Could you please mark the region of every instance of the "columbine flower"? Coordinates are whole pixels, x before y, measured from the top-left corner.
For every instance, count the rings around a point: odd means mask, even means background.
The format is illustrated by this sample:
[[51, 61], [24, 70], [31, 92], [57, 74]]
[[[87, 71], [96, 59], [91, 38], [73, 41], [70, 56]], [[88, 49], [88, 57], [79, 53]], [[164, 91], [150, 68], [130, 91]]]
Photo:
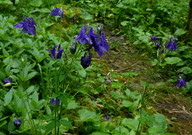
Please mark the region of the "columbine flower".
[[159, 48], [161, 43], [158, 37], [154, 35], [152, 35], [150, 36], [152, 41], [155, 43], [156, 47], [157, 50]]
[[108, 51], [109, 47], [109, 46], [106, 40], [105, 36], [103, 32], [101, 32], [101, 36], [100, 36], [98, 40], [98, 38], [94, 39], [94, 44], [93, 45], [96, 53], [97, 52], [99, 55], [100, 56], [102, 56], [104, 51]]
[[61, 45], [57, 45], [59, 46], [55, 45], [52, 49], [47, 49], [47, 51], [50, 51], [50, 55], [49, 53], [50, 58], [60, 59], [62, 55], [63, 50], [64, 51], [61, 47]]
[[24, 20], [21, 22], [15, 25], [14, 28], [22, 28], [22, 32], [24, 33], [28, 33], [30, 35], [36, 35], [36, 28], [35, 30], [36, 23], [35, 23], [33, 18], [32, 17], [30, 18], [24, 17]]
[[87, 43], [91, 45], [93, 44], [91, 37], [94, 36], [93, 29], [91, 26], [87, 25], [83, 25], [82, 28], [77, 37], [74, 38], [81, 44], [86, 44]]
[[108, 51], [109, 47], [109, 46], [106, 40], [103, 32], [101, 32], [101, 36], [99, 36], [93, 32], [93, 28], [92, 27], [88, 25], [84, 25], [81, 30], [77, 37], [74, 38], [80, 43], [83, 44], [87, 44], [91, 45], [85, 50], [89, 51], [93, 46], [96, 53], [97, 52], [100, 55], [98, 56], [102, 56], [104, 51]]
[[77, 43], [75, 41], [72, 45], [71, 43], [70, 50], [70, 52], [73, 54], [75, 54], [77, 47]]
[[6, 78], [3, 80], [4, 86], [8, 88], [9, 89], [11, 89], [12, 85], [12, 78], [8, 77], [10, 78]]
[[50, 103], [54, 105], [56, 105], [56, 99], [57, 99], [57, 104], [60, 105], [61, 104], [61, 100], [58, 98], [55, 98], [54, 98], [50, 100]]
[[87, 68], [90, 64], [91, 63], [92, 53], [88, 53], [90, 54], [86, 57], [86, 53], [85, 52], [84, 56], [81, 57], [81, 66], [82, 64], [83, 68]]
[[177, 85], [177, 87], [182, 87], [186, 88], [186, 83], [184, 75], [183, 77], [178, 76]]
[[172, 50], [170, 51], [177, 50], [177, 45], [176, 47], [177, 43], [176, 38], [173, 42], [172, 38], [173, 37], [171, 37], [169, 42], [165, 44], [165, 46], [166, 48]]
[[13, 121], [15, 122], [14, 123], [15, 127], [19, 128], [22, 122], [21, 119], [17, 119]]
[[62, 9], [58, 8], [55, 8], [51, 11], [50, 16], [57, 16], [57, 15], [61, 17], [62, 19], [64, 11]]

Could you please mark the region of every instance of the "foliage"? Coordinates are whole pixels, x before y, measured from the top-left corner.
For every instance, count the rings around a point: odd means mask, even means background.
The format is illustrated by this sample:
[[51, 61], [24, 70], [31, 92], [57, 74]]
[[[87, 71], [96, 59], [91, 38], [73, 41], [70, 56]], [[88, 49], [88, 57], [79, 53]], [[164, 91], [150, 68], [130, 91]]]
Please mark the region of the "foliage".
[[[153, 64], [160, 67], [164, 70], [170, 69], [168, 74], [173, 75], [177, 74], [186, 76], [188, 88], [184, 92], [191, 92], [192, 83], [189, 78], [192, 72], [190, 59], [191, 55], [190, 43], [184, 43], [181, 36], [185, 34], [184, 25], [186, 20], [181, 18], [186, 16], [186, 6], [188, 1], [183, 2], [179, 0], [175, 1], [155, 0], [139, 1], [141, 0], [105, 0], [101, 1], [83, 0], [74, 1], [66, 0], [64, 4], [60, 1], [33, 0], [29, 1], [19, 0], [4, 0], [0, 2], [0, 10], [2, 13], [0, 16], [1, 23], [0, 28], [0, 67], [0, 104], [0, 134], [55, 134], [72, 133], [97, 135], [98, 134], [129, 135], [144, 134], [142, 135], [163, 134], [167, 134], [167, 121], [164, 115], [158, 113], [152, 114], [146, 111], [148, 89], [149, 84], [145, 82], [140, 82], [143, 89], [143, 94], [131, 90], [126, 87], [114, 76], [115, 80], [108, 84], [107, 77], [102, 74], [103, 70], [99, 67], [98, 63], [93, 60], [97, 57], [94, 52], [92, 66], [82, 67], [81, 59], [85, 52], [92, 51], [84, 47], [86, 45], [76, 44], [75, 51], [71, 53], [70, 47], [76, 42], [74, 37], [77, 36], [82, 25], [87, 24], [91, 24], [97, 29], [95, 22], [102, 23], [109, 29], [115, 29], [116, 34], [125, 34], [140, 51], [144, 50], [149, 51], [150, 56], [156, 54]], [[22, 21], [24, 17], [33, 17], [37, 25], [35, 26], [37, 35], [29, 35], [13, 28], [15, 24]], [[178, 51], [170, 51], [163, 45], [168, 42], [170, 37], [178, 37]], [[159, 49], [155, 49], [150, 39], [151, 34], [159, 36], [161, 41], [161, 45]], [[60, 11], [64, 11], [64, 16], [50, 16], [50, 12], [57, 7]], [[121, 74], [125, 77], [132, 77], [140, 75], [136, 72], [125, 72]], [[9, 77], [14, 81], [7, 84], [2, 81]], [[14, 121], [21, 118], [21, 125], [14, 126]], [[161, 53], [161, 49], [165, 49], [165, 53]], [[95, 35], [93, 34], [90, 40], [93, 40]], [[176, 77], [172, 80], [176, 82]]]

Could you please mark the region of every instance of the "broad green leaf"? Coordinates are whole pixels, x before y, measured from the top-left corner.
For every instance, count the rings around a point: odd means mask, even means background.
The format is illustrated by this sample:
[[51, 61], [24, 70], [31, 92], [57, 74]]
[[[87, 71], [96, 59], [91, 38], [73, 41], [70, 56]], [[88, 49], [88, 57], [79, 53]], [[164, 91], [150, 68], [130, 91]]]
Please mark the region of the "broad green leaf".
[[38, 72], [32, 72], [28, 74], [25, 80], [26, 81], [31, 79], [36, 75], [37, 75]]
[[86, 77], [86, 71], [83, 69], [78, 71], [79, 73], [82, 77]]
[[110, 135], [110, 134], [103, 132], [94, 132], [90, 135]]
[[166, 63], [165, 61], [166, 64], [172, 64], [170, 65], [175, 64], [176, 64], [182, 61], [183, 60], [178, 57], [169, 57], [165, 58]]
[[76, 103], [74, 99], [73, 101], [69, 102], [66, 109], [74, 109], [78, 107], [77, 103]]
[[72, 129], [73, 128], [71, 122], [65, 119], [61, 119], [60, 122], [60, 124], [69, 128], [70, 129]]
[[187, 31], [183, 29], [177, 29], [174, 34], [176, 36], [180, 36], [186, 33]]
[[86, 109], [82, 109], [78, 111], [81, 121], [91, 121], [89, 120], [93, 121], [97, 121], [98, 119], [98, 117], [95, 112], [90, 111]]
[[0, 4], [5, 5], [12, 5], [12, 4], [11, 0], [0, 0]]
[[139, 123], [139, 121], [135, 119], [132, 119], [128, 118], [130, 119], [126, 118], [122, 120], [122, 125], [123, 125], [129, 128], [134, 130], [135, 132], [137, 130]]
[[13, 95], [12, 90], [8, 91], [10, 92], [7, 92], [4, 98], [5, 105], [7, 105], [11, 102]]
[[122, 26], [127, 26], [128, 22], [129, 21], [124, 21], [122, 22], [121, 23]]
[[116, 88], [120, 88], [124, 85], [122, 83], [118, 82], [112, 82], [111, 85], [111, 87]]
[[42, 0], [31, 0], [29, 3], [30, 5], [35, 7], [39, 7], [43, 4]]

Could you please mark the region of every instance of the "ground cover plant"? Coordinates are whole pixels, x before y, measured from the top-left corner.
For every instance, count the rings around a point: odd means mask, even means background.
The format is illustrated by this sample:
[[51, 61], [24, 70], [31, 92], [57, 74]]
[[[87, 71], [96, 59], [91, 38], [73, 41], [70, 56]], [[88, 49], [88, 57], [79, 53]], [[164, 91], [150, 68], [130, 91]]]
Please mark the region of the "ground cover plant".
[[[58, 135], [62, 134], [103, 135], [155, 135], [192, 134], [190, 127], [192, 123], [191, 103], [192, 85], [191, 75], [192, 71], [191, 66], [191, 49], [190, 26], [186, 27], [187, 21], [190, 22], [190, 11], [190, 0], [164, 1], [149, 0], [145, 1], [137, 0], [115, 0], [111, 1], [107, 0], [79, 0], [75, 1], [67, 0], [62, 1], [30, 0], [0, 0], [0, 24], [0, 94], [0, 134], [4, 135], [9, 134], [40, 135], [53, 134]], [[185, 99], [180, 101], [180, 97]]]

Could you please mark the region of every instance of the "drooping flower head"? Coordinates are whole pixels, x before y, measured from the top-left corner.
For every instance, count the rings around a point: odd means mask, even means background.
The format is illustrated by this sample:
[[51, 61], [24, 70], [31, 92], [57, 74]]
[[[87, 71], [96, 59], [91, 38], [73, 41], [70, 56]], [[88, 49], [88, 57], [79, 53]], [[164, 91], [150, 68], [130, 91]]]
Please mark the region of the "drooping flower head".
[[109, 46], [106, 40], [105, 36], [103, 32], [101, 32], [101, 36], [98, 37], [100, 38], [95, 37], [93, 46], [95, 51], [96, 52], [100, 55], [98, 56], [102, 56], [104, 51], [108, 51], [109, 50]]
[[22, 120], [21, 119], [18, 119], [14, 120], [14, 123], [15, 127], [19, 128], [22, 122]]
[[57, 16], [57, 15], [61, 17], [62, 19], [64, 11], [62, 9], [58, 8], [55, 8], [51, 11], [50, 16]]
[[70, 52], [73, 54], [75, 54], [77, 47], [77, 43], [75, 42], [71, 44], [70, 48]]
[[89, 51], [93, 46], [96, 53], [97, 52], [100, 55], [98, 56], [102, 56], [104, 51], [108, 51], [109, 47], [109, 46], [106, 40], [105, 36], [103, 32], [102, 31], [100, 36], [99, 36], [93, 32], [93, 28], [91, 26], [87, 25], [83, 25], [82, 28], [77, 37], [74, 38], [80, 43], [83, 44], [89, 44], [89, 47], [85, 50]]
[[172, 50], [170, 51], [177, 50], [177, 42], [176, 38], [173, 42], [172, 38], [173, 37], [171, 37], [169, 42], [165, 44], [165, 46], [166, 48]]
[[[61, 104], [61, 100], [59, 98], [54, 98], [50, 100], [50, 103], [54, 105], [56, 105], [56, 101], [59, 106]], [[55, 100], [57, 99], [57, 101]]]
[[89, 53], [89, 55], [87, 57], [85, 52], [84, 56], [81, 57], [81, 64], [83, 68], [85, 68], [89, 67], [90, 63], [91, 63], [92, 53]]
[[30, 35], [35, 35], [36, 37], [36, 28], [35, 30], [36, 23], [35, 23], [33, 18], [32, 17], [30, 18], [24, 17], [24, 20], [21, 22], [15, 25], [14, 28], [18, 28], [22, 29], [23, 34], [24, 33], [28, 33]]
[[12, 78], [8, 77], [10, 78], [5, 78], [3, 81], [5, 87], [9, 89], [11, 89], [12, 85]]
[[186, 88], [186, 83], [184, 75], [183, 77], [178, 76], [177, 85], [178, 89], [179, 87], [183, 87]]
[[156, 47], [157, 50], [159, 48], [161, 43], [158, 37], [154, 35], [152, 35], [150, 36], [152, 41], [155, 43]]
[[50, 51], [50, 55], [49, 53], [50, 58], [59, 59], [62, 57], [62, 52], [64, 51], [61, 47], [61, 45], [57, 45], [59, 46], [55, 45], [52, 49], [47, 49], [47, 51]]

